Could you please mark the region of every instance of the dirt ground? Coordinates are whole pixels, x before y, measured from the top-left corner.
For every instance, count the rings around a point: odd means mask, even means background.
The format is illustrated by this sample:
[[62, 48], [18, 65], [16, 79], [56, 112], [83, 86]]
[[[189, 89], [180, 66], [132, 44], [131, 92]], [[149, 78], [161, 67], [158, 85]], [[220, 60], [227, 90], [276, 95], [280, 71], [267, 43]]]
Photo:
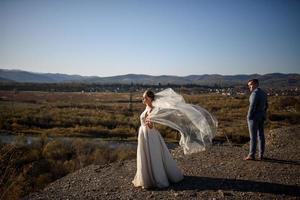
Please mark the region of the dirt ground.
[[295, 127], [276, 129], [269, 132], [266, 137], [266, 159], [261, 161], [244, 161], [243, 157], [247, 155], [249, 145], [237, 146], [232, 146], [228, 143], [220, 145], [214, 145], [206, 151], [188, 156], [184, 156], [180, 148], [171, 151], [173, 155], [185, 176], [184, 180], [167, 188], [146, 190], [141, 188], [135, 188], [131, 182], [135, 174], [136, 168], [136, 160], [129, 160], [101, 166], [97, 165], [91, 165], [79, 170], [60, 179], [52, 183], [42, 191], [31, 194], [23, 199], [86, 199], [167, 199], [277, 199], [300, 199], [300, 126], [293, 126]]

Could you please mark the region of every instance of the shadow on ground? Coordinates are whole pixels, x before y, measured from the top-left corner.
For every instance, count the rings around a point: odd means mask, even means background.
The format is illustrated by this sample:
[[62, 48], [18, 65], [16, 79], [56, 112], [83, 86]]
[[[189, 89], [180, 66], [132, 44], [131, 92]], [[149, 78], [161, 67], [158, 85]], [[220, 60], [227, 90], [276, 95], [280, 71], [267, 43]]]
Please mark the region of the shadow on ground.
[[185, 176], [184, 180], [178, 183], [171, 186], [171, 190], [172, 189], [176, 191], [193, 190], [201, 191], [210, 190], [216, 191], [221, 190], [244, 192], [254, 192], [265, 193], [285, 195], [295, 196], [300, 197], [300, 187], [293, 185], [288, 185], [273, 183], [266, 182], [262, 182], [247, 180], [226, 179], [218, 178], [203, 177], [193, 176]]
[[283, 164], [287, 164], [300, 166], [300, 162], [296, 161], [288, 160], [284, 160], [272, 158], [265, 158], [261, 161], [265, 162], [278, 163]]

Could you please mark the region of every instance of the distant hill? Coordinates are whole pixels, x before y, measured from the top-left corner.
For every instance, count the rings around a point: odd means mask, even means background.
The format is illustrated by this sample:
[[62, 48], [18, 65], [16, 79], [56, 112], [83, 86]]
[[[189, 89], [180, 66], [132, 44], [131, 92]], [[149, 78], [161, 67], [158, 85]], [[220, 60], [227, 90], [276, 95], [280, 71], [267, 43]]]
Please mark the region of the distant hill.
[[79, 75], [70, 75], [54, 73], [36, 73], [19, 70], [10, 70], [0, 69], [0, 78], [3, 78], [17, 82], [22, 82], [41, 83], [54, 83], [65, 82], [76, 81], [80, 81], [85, 78]]
[[16, 82], [2, 77], [0, 77], [0, 82], [8, 82], [6, 83], [12, 82]]
[[245, 75], [221, 75], [217, 74], [207, 75], [209, 74], [201, 75], [177, 76], [162, 75], [160, 76], [155, 76], [140, 74], [131, 74], [107, 77], [89, 76], [72, 75], [53, 73], [36, 73], [19, 70], [12, 70], [0, 69], [0, 82], [12, 81], [16, 82], [47, 83], [79, 82], [84, 83], [111, 84], [143, 84], [156, 85], [163, 84], [161, 85], [172, 84], [180, 85], [191, 84], [212, 86], [216, 85], [221, 86], [244, 85], [249, 79], [258, 78], [263, 86], [268, 87], [300, 87], [300, 74], [290, 74], [274, 73], [262, 75], [257, 74]]

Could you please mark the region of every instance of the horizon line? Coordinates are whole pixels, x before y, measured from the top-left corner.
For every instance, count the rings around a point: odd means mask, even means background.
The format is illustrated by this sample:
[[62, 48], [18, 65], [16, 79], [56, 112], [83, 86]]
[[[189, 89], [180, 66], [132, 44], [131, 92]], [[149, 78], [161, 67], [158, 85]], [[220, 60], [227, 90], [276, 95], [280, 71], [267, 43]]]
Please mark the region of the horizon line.
[[30, 73], [41, 74], [56, 74], [73, 76], [92, 77], [97, 77], [102, 78], [119, 76], [134, 75], [143, 75], [156, 77], [159, 76], [170, 76], [181, 77], [196, 76], [211, 75], [228, 76], [232, 76], [245, 75], [249, 76], [254, 75], [262, 75], [260, 76], [271, 74], [295, 74], [299, 75], [299, 73], [292, 72], [292, 73], [274, 72], [265, 73], [265, 74], [254, 73], [246, 74], [248, 73], [242, 74], [243, 73], [233, 74], [226, 74], [228, 75], [222, 74], [214, 74], [216, 73], [209, 74], [207, 73], [203, 74], [199, 74], [181, 75], [168, 75], [164, 74], [160, 75], [142, 74], [138, 73], [132, 73], [113, 75], [108, 76], [90, 75], [72, 74], [57, 72], [42, 72], [28, 71], [20, 69], [10, 69], [0, 68], [0, 70], [13, 71], [18, 71]]

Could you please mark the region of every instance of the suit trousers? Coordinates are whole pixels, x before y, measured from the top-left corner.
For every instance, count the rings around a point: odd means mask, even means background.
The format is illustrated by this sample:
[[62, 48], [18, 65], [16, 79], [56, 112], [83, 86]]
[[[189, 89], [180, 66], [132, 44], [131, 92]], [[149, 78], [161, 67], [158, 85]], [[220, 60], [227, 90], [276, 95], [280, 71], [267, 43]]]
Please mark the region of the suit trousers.
[[250, 145], [249, 156], [255, 157], [256, 150], [257, 144], [257, 138], [259, 142], [259, 156], [263, 156], [265, 151], [265, 144], [264, 125], [264, 121], [263, 119], [257, 120], [251, 120], [247, 119], [249, 131], [250, 137]]

